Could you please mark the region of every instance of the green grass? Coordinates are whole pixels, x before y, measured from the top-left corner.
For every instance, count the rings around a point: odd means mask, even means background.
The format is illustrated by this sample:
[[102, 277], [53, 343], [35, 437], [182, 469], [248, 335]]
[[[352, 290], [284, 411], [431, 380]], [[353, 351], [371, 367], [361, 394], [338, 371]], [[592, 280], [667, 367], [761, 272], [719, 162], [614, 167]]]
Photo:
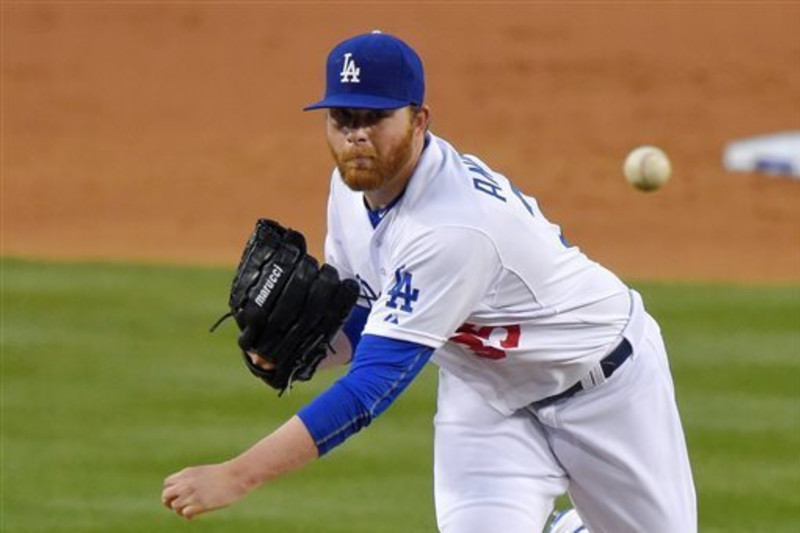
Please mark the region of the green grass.
[[[237, 505], [186, 524], [160, 506], [162, 478], [185, 465], [226, 460], [275, 427], [335, 379], [336, 373], [322, 374], [281, 399], [247, 373], [234, 346], [235, 328], [231, 322], [211, 336], [206, 328], [224, 311], [231, 271], [103, 264], [56, 264], [4, 259], [2, 277], [2, 503], [0, 529], [4, 532], [155, 532], [160, 531], [389, 532], [434, 531], [431, 467], [435, 371], [429, 367], [390, 411], [363, 433], [312, 466], [253, 493]], [[637, 284], [651, 312], [660, 319], [668, 345], [698, 490], [701, 532], [795, 531], [800, 519], [800, 287]]]

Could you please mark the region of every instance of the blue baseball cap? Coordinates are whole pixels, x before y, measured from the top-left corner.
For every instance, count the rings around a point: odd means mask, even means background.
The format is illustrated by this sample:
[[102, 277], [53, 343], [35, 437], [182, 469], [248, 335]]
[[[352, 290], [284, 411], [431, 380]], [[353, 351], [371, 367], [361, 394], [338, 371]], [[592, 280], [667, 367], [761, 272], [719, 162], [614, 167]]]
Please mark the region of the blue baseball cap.
[[330, 108], [394, 109], [410, 105], [422, 105], [424, 101], [425, 86], [422, 62], [417, 53], [401, 39], [377, 31], [348, 39], [337, 45], [328, 55], [326, 69], [326, 91], [324, 99], [303, 109], [307, 110]]

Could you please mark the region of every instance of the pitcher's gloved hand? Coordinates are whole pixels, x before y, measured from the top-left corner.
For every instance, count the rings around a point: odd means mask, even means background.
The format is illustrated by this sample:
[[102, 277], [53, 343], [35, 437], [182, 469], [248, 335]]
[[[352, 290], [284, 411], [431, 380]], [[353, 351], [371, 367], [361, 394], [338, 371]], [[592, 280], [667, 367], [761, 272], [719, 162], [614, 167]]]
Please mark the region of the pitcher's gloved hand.
[[[272, 387], [283, 392], [296, 380], [309, 381], [326, 353], [330, 342], [347, 318], [358, 297], [360, 285], [353, 279], [340, 280], [336, 268], [325, 264], [320, 267], [316, 259], [307, 254], [305, 239], [302, 234], [270, 220], [260, 219], [246, 245], [231, 287], [229, 302], [230, 312], [223, 317], [233, 316], [241, 331], [238, 340], [246, 364], [250, 371]], [[273, 368], [267, 369], [251, 360], [247, 352], [254, 353], [273, 364]]]

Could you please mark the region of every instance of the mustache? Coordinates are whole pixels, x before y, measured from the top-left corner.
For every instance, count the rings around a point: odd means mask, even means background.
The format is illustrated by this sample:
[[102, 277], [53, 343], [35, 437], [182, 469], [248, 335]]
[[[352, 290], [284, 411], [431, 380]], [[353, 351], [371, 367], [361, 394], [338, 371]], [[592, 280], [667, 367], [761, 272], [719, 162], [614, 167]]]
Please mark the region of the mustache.
[[343, 162], [348, 162], [358, 158], [366, 157], [369, 158], [376, 158], [376, 153], [372, 150], [366, 150], [362, 149], [360, 150], [354, 150], [344, 153], [341, 158]]

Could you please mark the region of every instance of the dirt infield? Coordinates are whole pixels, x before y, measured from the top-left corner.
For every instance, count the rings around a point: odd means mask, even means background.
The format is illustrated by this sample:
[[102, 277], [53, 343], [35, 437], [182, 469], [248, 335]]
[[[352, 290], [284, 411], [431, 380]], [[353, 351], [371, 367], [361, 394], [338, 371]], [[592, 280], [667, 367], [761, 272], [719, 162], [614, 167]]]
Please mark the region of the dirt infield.
[[[314, 252], [321, 252], [329, 163], [320, 114], [299, 111], [322, 94], [324, 59], [330, 47], [344, 37], [376, 28], [402, 36], [416, 47], [425, 61], [435, 132], [505, 173], [524, 191], [537, 197], [547, 216], [560, 223], [569, 239], [625, 277], [800, 282], [800, 180], [724, 172], [720, 163], [723, 145], [732, 138], [800, 128], [800, 3], [630, 5], [482, 4], [457, 2], [369, 4], [257, 4], [3, 3], [2, 254], [31, 257], [119, 258], [233, 264], [256, 216], [270, 216], [306, 231]], [[637, 193], [627, 186], [619, 170], [626, 152], [638, 144], [658, 144], [671, 154], [675, 171], [671, 183], [658, 194]]]

